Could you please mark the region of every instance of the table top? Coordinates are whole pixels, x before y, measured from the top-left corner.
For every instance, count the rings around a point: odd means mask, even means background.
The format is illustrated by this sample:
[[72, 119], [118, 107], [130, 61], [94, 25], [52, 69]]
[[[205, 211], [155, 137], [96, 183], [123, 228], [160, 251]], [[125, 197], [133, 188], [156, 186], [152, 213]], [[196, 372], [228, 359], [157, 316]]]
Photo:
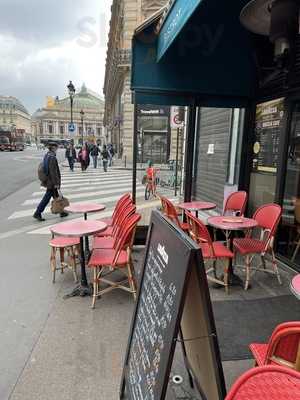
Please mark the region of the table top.
[[71, 237], [82, 237], [87, 236], [104, 231], [107, 227], [107, 224], [103, 222], [90, 220], [86, 221], [82, 220], [82, 221], [69, 221], [58, 224], [50, 227], [51, 232], [58, 236]]
[[179, 204], [178, 206], [179, 208], [187, 210], [192, 211], [209, 210], [214, 209], [217, 207], [215, 203], [210, 202], [198, 201], [191, 201], [193, 202], [188, 202]]
[[89, 213], [93, 212], [102, 211], [107, 207], [105, 205], [93, 203], [74, 203], [76, 204], [71, 204], [67, 207], [65, 207], [65, 211], [72, 213]]
[[209, 217], [207, 221], [210, 226], [224, 230], [245, 230], [254, 228], [259, 225], [258, 224], [256, 220], [243, 217], [237, 217], [233, 216], [229, 217], [223, 216], [218, 216], [214, 217]]
[[294, 277], [290, 285], [291, 290], [294, 295], [300, 300], [300, 274]]

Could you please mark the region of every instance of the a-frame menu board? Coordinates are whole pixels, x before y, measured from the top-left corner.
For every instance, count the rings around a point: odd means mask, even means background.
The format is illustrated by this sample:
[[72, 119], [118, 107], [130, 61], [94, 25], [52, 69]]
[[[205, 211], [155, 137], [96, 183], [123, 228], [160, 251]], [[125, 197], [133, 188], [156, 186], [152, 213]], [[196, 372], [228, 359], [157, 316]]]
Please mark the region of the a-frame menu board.
[[204, 400], [223, 400], [225, 396], [225, 389], [223, 373], [220, 358], [216, 332], [210, 300], [206, 276], [200, 249], [193, 241], [159, 212], [154, 210], [151, 219], [138, 298], [131, 328], [121, 386], [120, 399], [137, 400], [161, 400], [165, 399], [177, 339], [181, 325], [186, 356], [186, 364]]

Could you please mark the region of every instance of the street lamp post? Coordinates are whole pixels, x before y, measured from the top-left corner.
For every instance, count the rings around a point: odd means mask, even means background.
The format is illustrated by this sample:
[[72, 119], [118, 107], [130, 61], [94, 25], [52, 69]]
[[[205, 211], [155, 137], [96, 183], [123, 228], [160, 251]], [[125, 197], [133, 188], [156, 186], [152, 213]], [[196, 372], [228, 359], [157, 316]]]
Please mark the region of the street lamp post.
[[68, 92], [69, 90], [70, 101], [71, 117], [71, 124], [73, 124], [73, 102], [76, 90], [72, 82], [73, 81], [69, 81], [69, 84], [67, 86]]
[[85, 114], [83, 110], [80, 111], [81, 121], [81, 125], [82, 133], [81, 131], [82, 137], [82, 146], [84, 142], [84, 122], [83, 124], [84, 116]]

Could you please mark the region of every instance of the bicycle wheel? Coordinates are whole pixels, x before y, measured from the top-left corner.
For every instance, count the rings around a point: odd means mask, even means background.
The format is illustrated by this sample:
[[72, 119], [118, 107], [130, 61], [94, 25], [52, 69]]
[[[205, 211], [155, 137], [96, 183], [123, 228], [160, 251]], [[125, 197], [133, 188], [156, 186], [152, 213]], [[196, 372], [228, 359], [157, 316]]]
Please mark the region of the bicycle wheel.
[[151, 186], [148, 184], [147, 183], [145, 190], [145, 200], [149, 200], [151, 193]]

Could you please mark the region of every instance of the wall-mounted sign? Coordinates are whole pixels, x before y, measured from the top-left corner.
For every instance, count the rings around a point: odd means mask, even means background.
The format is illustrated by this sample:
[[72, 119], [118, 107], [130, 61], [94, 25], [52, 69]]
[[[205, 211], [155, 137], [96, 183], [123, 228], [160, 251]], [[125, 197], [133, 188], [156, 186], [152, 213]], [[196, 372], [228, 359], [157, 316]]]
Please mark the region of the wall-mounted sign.
[[214, 144], [210, 144], [209, 143], [208, 148], [207, 154], [209, 155], [213, 155], [215, 152], [215, 146]]
[[172, 108], [171, 106], [171, 111], [170, 124], [172, 129], [181, 128], [184, 126], [184, 121], [182, 120], [182, 116], [184, 116], [184, 113], [181, 113], [180, 107], [177, 107], [173, 106]]
[[253, 172], [261, 172], [276, 173], [277, 171], [279, 151], [279, 143], [284, 115], [284, 98], [277, 99], [257, 105], [256, 113], [255, 142], [253, 148]]
[[141, 117], [156, 117], [169, 116], [170, 114], [170, 107], [157, 106], [153, 105], [142, 105], [138, 106], [138, 115]]

